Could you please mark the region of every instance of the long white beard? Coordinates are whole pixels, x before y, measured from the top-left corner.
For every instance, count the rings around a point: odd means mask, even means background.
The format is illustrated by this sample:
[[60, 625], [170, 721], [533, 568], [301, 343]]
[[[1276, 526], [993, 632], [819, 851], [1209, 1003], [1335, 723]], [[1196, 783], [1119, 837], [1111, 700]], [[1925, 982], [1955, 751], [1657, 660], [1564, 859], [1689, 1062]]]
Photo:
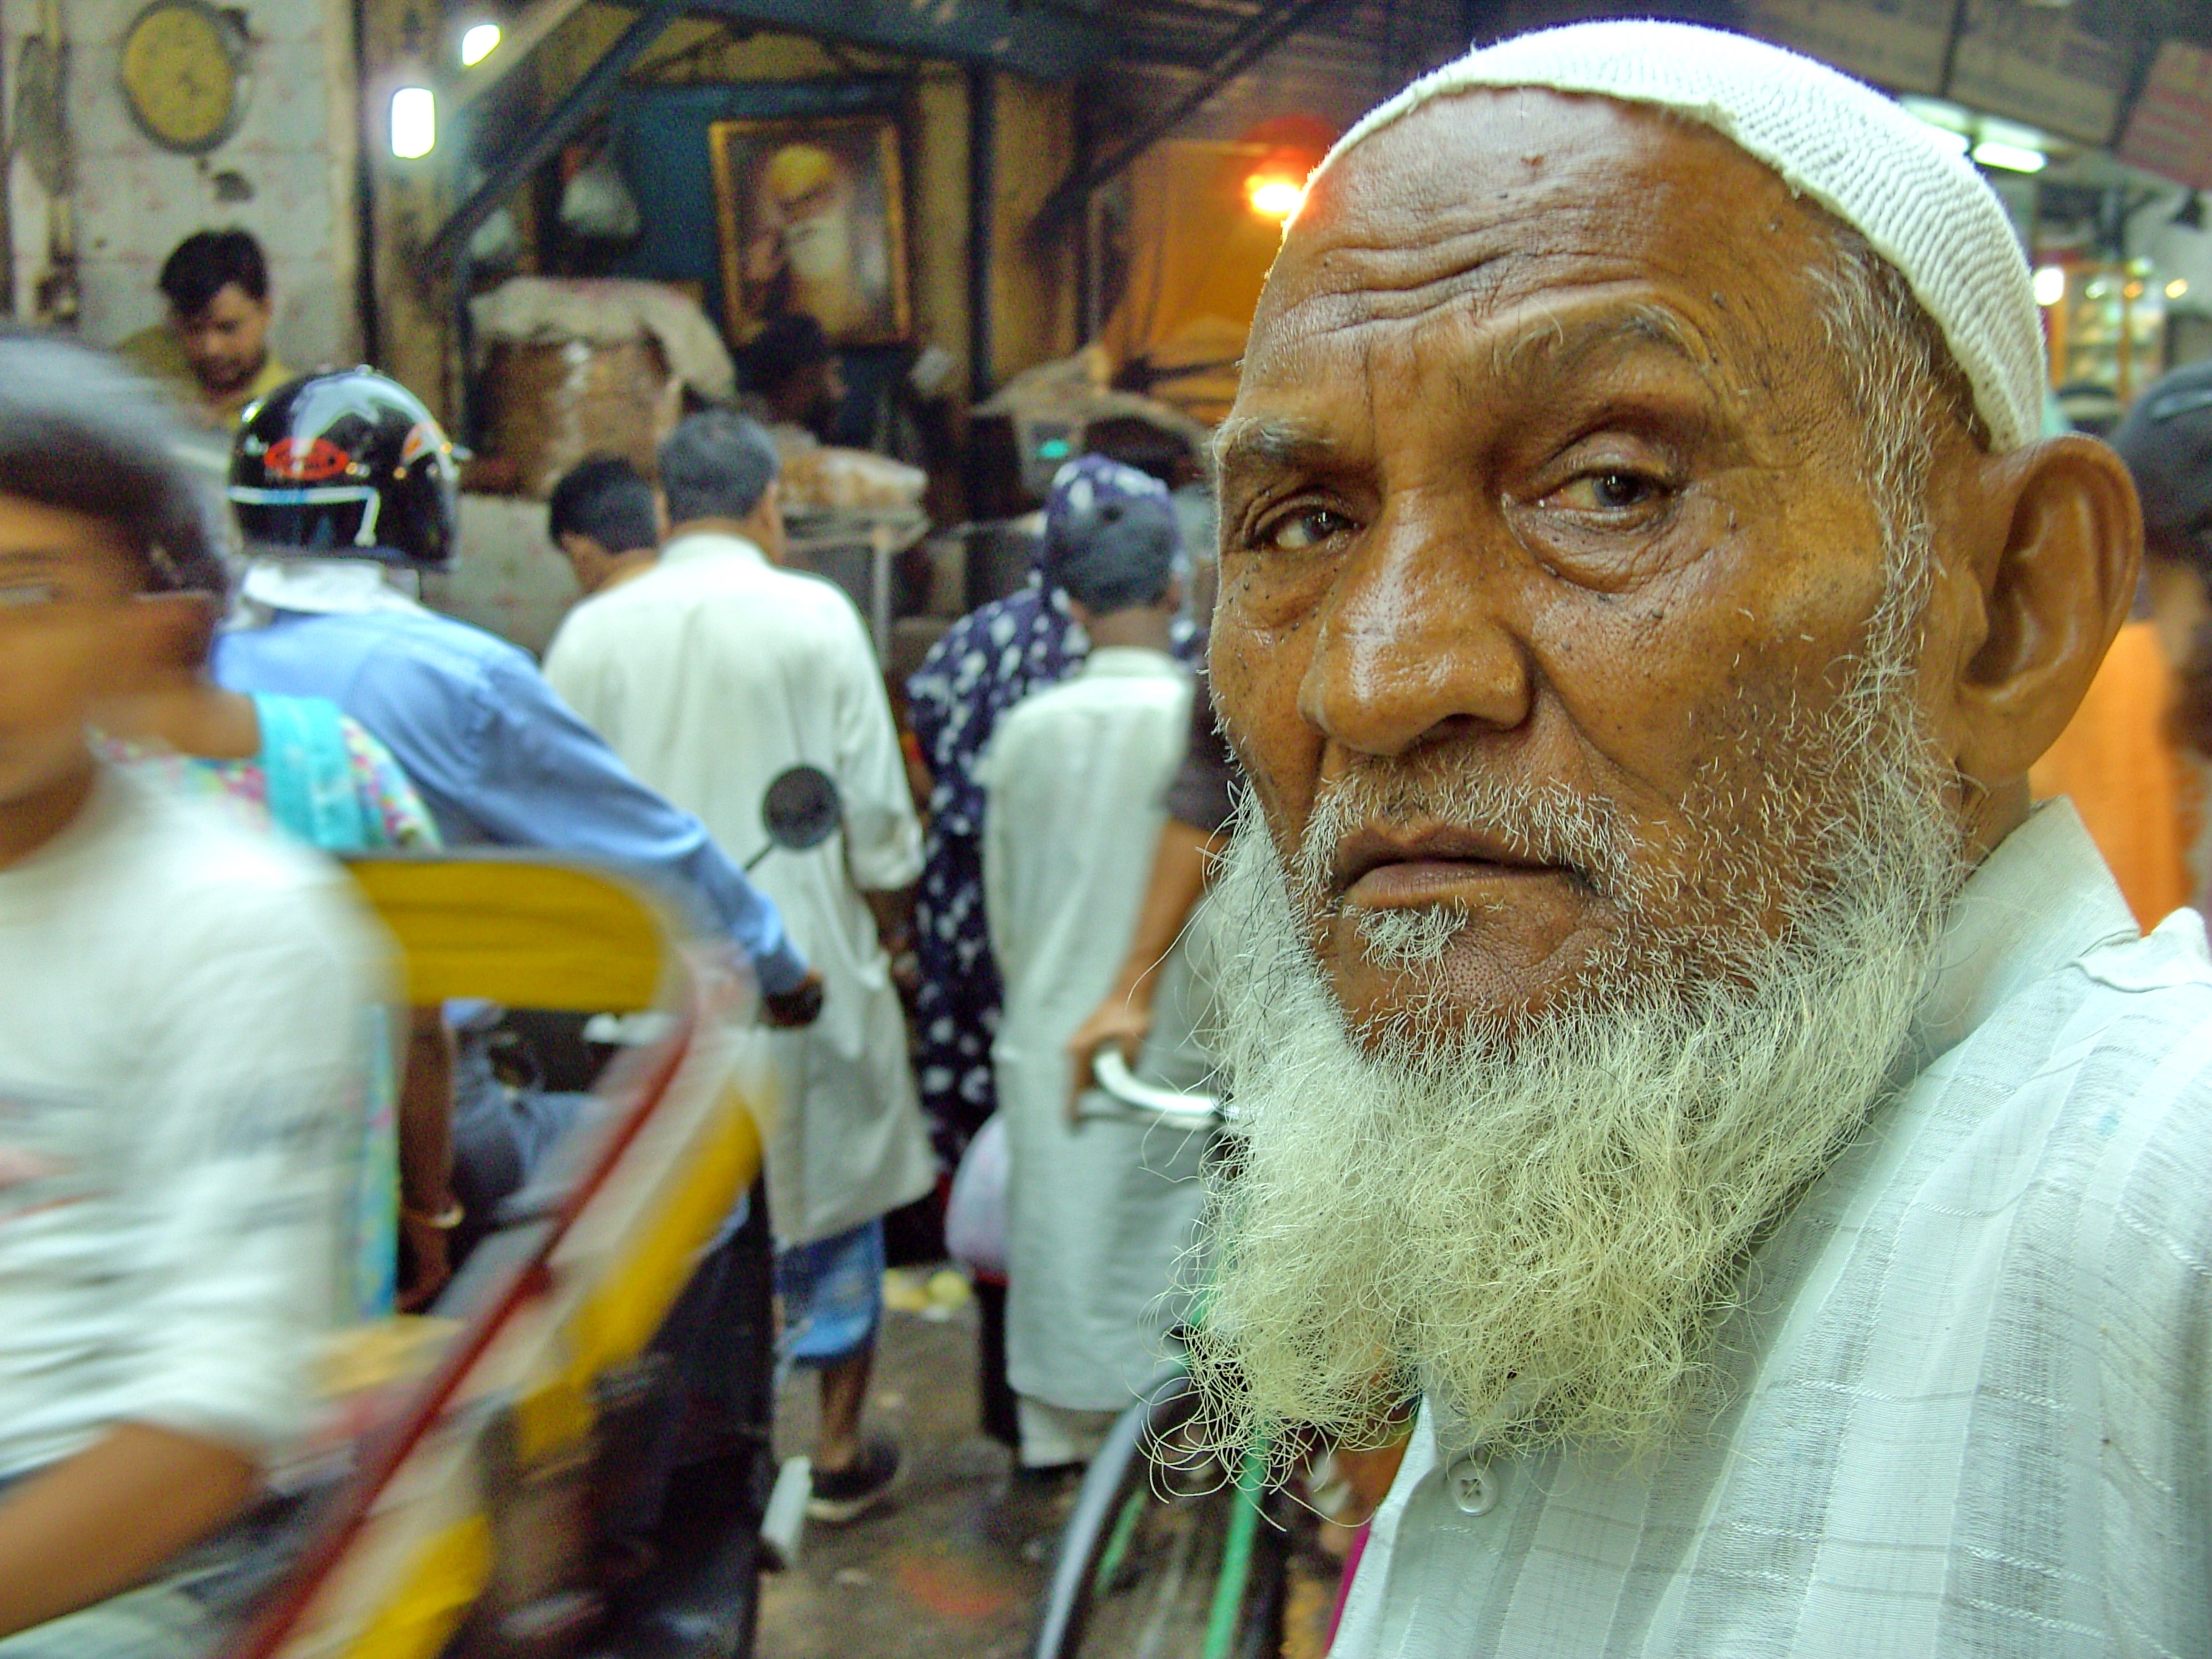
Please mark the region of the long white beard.
[[[1192, 1353], [1216, 1445], [1283, 1444], [1285, 1426], [1312, 1424], [1354, 1443], [1387, 1437], [1392, 1417], [1417, 1393], [1437, 1401], [1446, 1440], [1527, 1447], [1558, 1439], [1650, 1451], [1679, 1431], [1698, 1393], [1712, 1331], [1733, 1304], [1746, 1255], [1761, 1233], [1850, 1139], [1890, 1087], [1944, 915], [1965, 874], [1959, 836], [1935, 767], [1897, 695], [1894, 662], [1872, 669], [1820, 732], [1771, 732], [1758, 752], [1793, 775], [1765, 777], [1755, 799], [1723, 789], [1704, 804], [1697, 868], [1663, 892], [1636, 891], [1615, 820], [1603, 805], [1462, 779], [1446, 791], [1391, 762], [1341, 811], [1316, 810], [1319, 836], [1411, 794], [1454, 823], [1479, 822], [1589, 872], [1633, 921], [1633, 944], [1594, 963], [1572, 999], [1520, 1022], [1424, 1036], [1419, 1021], [1355, 1035], [1317, 965], [1293, 896], [1326, 865], [1314, 835], [1287, 871], [1255, 810], [1242, 817], [1214, 894], [1221, 1056], [1243, 1127], [1214, 1176], [1205, 1262], [1211, 1314]], [[1370, 918], [1362, 937], [1370, 958], [1415, 979], [1438, 961], [1467, 918], [1448, 909]], [[1774, 939], [1752, 919], [1778, 902], [1787, 922]]]

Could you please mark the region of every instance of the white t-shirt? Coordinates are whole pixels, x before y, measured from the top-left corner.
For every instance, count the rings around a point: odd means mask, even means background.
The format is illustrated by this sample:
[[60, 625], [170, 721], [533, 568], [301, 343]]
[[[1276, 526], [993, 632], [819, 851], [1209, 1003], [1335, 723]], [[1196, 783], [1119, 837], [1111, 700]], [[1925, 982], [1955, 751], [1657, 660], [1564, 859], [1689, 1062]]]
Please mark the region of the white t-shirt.
[[384, 947], [341, 874], [314, 855], [234, 826], [207, 805], [173, 797], [148, 778], [107, 770], [78, 822], [27, 862], [0, 871], [0, 1478], [13, 1477], [74, 1455], [123, 1421], [152, 1425], [272, 1458], [305, 1424], [310, 1358], [336, 1314], [348, 1157], [361, 1132], [366, 1002], [383, 994]]

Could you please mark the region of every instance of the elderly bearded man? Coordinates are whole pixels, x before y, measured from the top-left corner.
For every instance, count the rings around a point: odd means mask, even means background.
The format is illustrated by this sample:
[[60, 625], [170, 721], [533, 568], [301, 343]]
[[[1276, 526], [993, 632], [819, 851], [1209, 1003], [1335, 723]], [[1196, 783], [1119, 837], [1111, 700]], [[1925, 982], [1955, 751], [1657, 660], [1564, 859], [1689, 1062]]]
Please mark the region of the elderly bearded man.
[[1215, 695], [1255, 794], [1217, 890], [1231, 917], [1224, 1031], [1247, 1130], [1215, 1196], [1213, 1330], [1196, 1358], [1225, 1440], [1310, 1421], [1373, 1444], [1418, 1401], [1412, 1443], [1352, 1593], [1336, 1653], [1353, 1656], [2210, 1653], [2207, 1372], [2212, 1365], [2212, 964], [2193, 912], [2142, 937], [2069, 805], [2029, 808], [2027, 766], [2063, 726], [2130, 604], [2141, 531], [2125, 473], [2094, 440], [2035, 441], [2042, 353], [2026, 270], [1998, 205], [1969, 167], [1869, 90], [1776, 48], [1674, 25], [1604, 23], [1511, 40], [1455, 64], [1362, 123], [1318, 173], [1267, 286], [1223, 440], [1223, 585], [1213, 648]]

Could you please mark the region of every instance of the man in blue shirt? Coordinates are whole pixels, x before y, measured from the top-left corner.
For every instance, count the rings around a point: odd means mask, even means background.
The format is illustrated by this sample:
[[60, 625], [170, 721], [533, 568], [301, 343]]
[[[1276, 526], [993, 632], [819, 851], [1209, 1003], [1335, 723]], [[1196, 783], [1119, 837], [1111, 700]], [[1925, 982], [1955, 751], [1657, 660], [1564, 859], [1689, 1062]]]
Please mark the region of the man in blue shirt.
[[450, 561], [457, 516], [450, 447], [424, 407], [395, 382], [366, 369], [311, 376], [277, 390], [252, 410], [236, 444], [230, 496], [253, 559], [242, 589], [249, 625], [225, 634], [216, 647], [216, 677], [232, 689], [329, 697], [383, 741], [413, 781], [450, 846], [490, 842], [581, 854], [619, 865], [700, 904], [750, 959], [771, 1023], [805, 1025], [819, 1003], [818, 988], [775, 907], [720, 850], [701, 823], [639, 783], [612, 750], [558, 700], [526, 653], [489, 634], [426, 610], [389, 580], [402, 570], [441, 568]]
[[[721, 852], [702, 823], [639, 782], [614, 753], [557, 698], [526, 653], [488, 633], [428, 611], [392, 583], [398, 573], [447, 564], [453, 552], [458, 512], [449, 443], [423, 406], [395, 381], [358, 368], [291, 381], [251, 410], [234, 446], [230, 498], [252, 557], [241, 596], [246, 624], [223, 635], [214, 659], [216, 678], [234, 690], [324, 697], [336, 702], [390, 748], [437, 820], [447, 843], [529, 846], [599, 858], [654, 883], [728, 934], [752, 966], [769, 1024], [805, 1026], [819, 1012], [822, 987], [786, 931], [777, 909]], [[413, 1221], [451, 1230], [456, 1261], [493, 1226], [500, 1202], [521, 1186], [574, 1120], [580, 1097], [501, 1088], [493, 1074], [488, 1041], [498, 1012], [474, 1005], [451, 1008], [461, 1031], [453, 1109], [455, 1211]]]
[[530, 846], [589, 854], [622, 865], [701, 903], [746, 953], [770, 1002], [789, 996], [807, 980], [807, 969], [774, 906], [725, 855], [700, 822], [638, 782], [616, 755], [557, 698], [526, 653], [493, 635], [420, 607], [390, 587], [379, 567], [349, 561], [311, 559], [258, 562], [244, 581], [246, 608], [256, 624], [226, 633], [216, 647], [216, 678], [235, 689], [329, 697], [390, 747], [436, 819], [446, 843]]

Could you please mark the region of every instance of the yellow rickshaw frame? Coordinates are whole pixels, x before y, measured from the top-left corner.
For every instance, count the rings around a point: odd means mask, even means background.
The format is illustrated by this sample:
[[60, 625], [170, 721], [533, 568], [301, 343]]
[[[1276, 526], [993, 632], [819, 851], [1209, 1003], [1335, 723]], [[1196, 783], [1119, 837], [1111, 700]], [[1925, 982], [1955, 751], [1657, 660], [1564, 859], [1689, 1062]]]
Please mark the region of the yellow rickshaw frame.
[[447, 1431], [458, 1413], [486, 1398], [506, 1405], [522, 1460], [553, 1458], [584, 1443], [595, 1425], [594, 1378], [643, 1351], [690, 1276], [697, 1254], [760, 1172], [763, 1143], [752, 1113], [732, 1079], [727, 1029], [751, 1009], [692, 964], [705, 951], [651, 894], [617, 877], [550, 858], [507, 854], [362, 859], [350, 866], [357, 884], [398, 942], [409, 1004], [474, 996], [514, 1006], [595, 1012], [661, 1012], [675, 1021], [662, 1039], [619, 1057], [593, 1091], [610, 1109], [578, 1179], [483, 1291], [439, 1364], [394, 1419], [362, 1447], [356, 1472], [314, 1515], [300, 1563], [229, 1653], [239, 1659], [433, 1659], [490, 1583], [498, 1561], [495, 1534], [471, 1456]]

